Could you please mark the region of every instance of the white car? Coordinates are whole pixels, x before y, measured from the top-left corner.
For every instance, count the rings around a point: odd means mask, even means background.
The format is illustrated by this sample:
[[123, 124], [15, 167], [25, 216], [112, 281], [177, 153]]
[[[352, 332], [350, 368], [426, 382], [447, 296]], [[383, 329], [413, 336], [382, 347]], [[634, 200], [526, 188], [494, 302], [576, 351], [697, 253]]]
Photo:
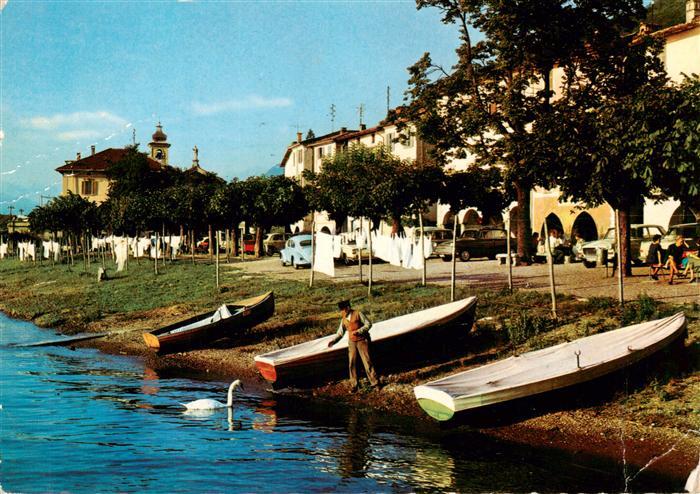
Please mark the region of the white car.
[[[607, 250], [608, 260], [612, 259], [616, 249], [615, 228], [609, 228], [604, 237], [595, 241], [584, 243], [578, 256], [584, 263], [585, 267], [591, 267], [595, 266], [600, 254], [603, 249]], [[664, 236], [666, 230], [659, 225], [641, 224], [631, 224], [630, 229], [631, 255], [632, 261], [636, 264], [644, 264], [646, 257], [646, 252], [641, 253], [641, 244], [646, 241], [650, 243], [653, 236], [657, 234]]]
[[[666, 234], [662, 236], [660, 243], [661, 247], [666, 251], [670, 245], [674, 243], [676, 238], [679, 234], [684, 236], [688, 245], [692, 250], [697, 248], [697, 239], [700, 238], [700, 223], [690, 223], [686, 224], [680, 224], [671, 226]], [[652, 241], [651, 239], [645, 239], [640, 246], [640, 257], [645, 261]]]

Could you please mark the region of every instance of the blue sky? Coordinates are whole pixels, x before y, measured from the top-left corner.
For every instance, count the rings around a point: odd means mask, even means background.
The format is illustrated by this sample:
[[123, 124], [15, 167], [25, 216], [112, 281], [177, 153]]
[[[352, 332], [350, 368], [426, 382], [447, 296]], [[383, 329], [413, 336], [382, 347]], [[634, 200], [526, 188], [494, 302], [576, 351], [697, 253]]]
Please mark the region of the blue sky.
[[365, 123], [376, 124], [386, 113], [386, 87], [391, 86], [391, 106], [399, 104], [406, 88], [407, 68], [426, 51], [448, 66], [453, 60], [457, 38], [456, 29], [442, 25], [437, 10], [416, 10], [414, 1], [199, 1], [9, 1], [0, 14], [0, 125], [3, 137], [0, 153], [0, 212], [6, 212], [9, 204], [29, 210], [40, 196], [60, 193], [60, 176], [54, 169], [95, 143], [98, 151], [107, 147], [122, 147], [131, 142], [133, 128], [143, 151], [160, 119], [171, 144], [171, 164], [190, 166], [193, 146], [197, 145], [202, 166], [228, 179], [263, 173], [279, 162], [298, 129], [304, 133], [311, 127], [318, 135], [331, 131], [330, 104], [337, 107], [335, 126], [358, 127], [358, 105], [365, 104]]

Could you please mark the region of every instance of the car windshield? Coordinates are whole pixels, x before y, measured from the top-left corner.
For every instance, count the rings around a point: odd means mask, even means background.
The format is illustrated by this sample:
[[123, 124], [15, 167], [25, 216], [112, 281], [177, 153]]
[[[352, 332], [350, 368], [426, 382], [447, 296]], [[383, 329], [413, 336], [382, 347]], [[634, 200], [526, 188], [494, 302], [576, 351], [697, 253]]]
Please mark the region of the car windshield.
[[299, 246], [305, 247], [307, 246], [311, 246], [311, 240], [303, 240], [299, 242]]

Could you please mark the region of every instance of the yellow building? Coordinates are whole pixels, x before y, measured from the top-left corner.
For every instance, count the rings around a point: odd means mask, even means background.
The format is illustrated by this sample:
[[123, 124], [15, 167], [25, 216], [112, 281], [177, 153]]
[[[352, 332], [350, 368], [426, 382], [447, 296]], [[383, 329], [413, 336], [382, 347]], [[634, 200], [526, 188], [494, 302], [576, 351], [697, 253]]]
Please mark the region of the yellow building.
[[[68, 161], [62, 166], [56, 169], [62, 176], [62, 190], [61, 195], [66, 195], [70, 192], [74, 193], [99, 204], [107, 199], [110, 185], [107, 176], [107, 169], [112, 165], [120, 161], [128, 153], [128, 148], [108, 148], [96, 153], [95, 146], [91, 146], [91, 155], [83, 158], [79, 152], [74, 160]], [[152, 136], [152, 142], [148, 143], [149, 149], [148, 163], [152, 170], [158, 170], [168, 165], [169, 149], [170, 145], [167, 141], [167, 135], [163, 132], [160, 122]]]

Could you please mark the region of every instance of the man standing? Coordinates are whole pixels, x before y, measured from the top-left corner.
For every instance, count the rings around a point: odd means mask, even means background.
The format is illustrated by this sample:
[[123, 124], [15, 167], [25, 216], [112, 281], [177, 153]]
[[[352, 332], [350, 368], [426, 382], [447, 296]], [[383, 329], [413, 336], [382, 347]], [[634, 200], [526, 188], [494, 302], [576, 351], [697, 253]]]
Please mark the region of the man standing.
[[370, 338], [369, 334], [372, 324], [366, 316], [360, 311], [351, 309], [350, 303], [347, 299], [338, 303], [338, 307], [341, 312], [341, 321], [335, 338], [329, 342], [328, 347], [331, 347], [341, 339], [346, 331], [348, 332], [348, 342], [349, 372], [352, 389], [352, 392], [357, 391], [358, 387], [356, 364], [358, 352], [362, 361], [368, 378], [372, 387], [377, 387], [379, 383], [376, 373], [371, 363], [369, 349]]

